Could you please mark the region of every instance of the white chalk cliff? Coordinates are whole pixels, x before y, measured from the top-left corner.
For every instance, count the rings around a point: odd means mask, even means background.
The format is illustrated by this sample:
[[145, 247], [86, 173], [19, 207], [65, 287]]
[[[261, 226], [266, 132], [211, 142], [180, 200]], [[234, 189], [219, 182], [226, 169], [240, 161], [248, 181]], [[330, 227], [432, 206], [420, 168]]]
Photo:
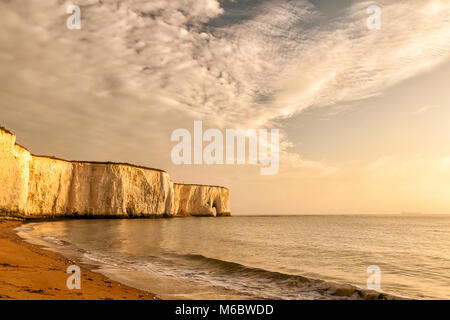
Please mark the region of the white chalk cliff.
[[229, 192], [227, 188], [216, 186], [180, 184], [172, 182], [167, 172], [128, 164], [70, 161], [48, 157], [32, 155], [27, 149], [15, 143], [16, 137], [7, 130], [0, 128], [0, 215], [28, 218], [75, 217], [142, 217], [165, 216], [216, 216], [230, 215]]

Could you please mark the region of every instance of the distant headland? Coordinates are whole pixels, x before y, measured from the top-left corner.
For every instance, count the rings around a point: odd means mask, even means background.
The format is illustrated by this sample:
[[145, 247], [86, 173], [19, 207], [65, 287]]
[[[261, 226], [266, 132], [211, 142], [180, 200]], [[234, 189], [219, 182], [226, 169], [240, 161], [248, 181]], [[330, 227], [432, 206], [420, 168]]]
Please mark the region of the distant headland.
[[420, 212], [403, 211], [402, 211], [401, 214], [404, 215], [424, 215], [424, 213]]

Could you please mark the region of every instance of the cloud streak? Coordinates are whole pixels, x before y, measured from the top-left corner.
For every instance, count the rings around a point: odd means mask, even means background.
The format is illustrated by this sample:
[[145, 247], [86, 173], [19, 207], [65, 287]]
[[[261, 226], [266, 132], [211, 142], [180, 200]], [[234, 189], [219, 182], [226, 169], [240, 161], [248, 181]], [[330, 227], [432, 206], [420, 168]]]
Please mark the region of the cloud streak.
[[[3, 53], [0, 62], [4, 72], [0, 79], [5, 84], [12, 76], [21, 86], [55, 90], [53, 94], [76, 100], [77, 96], [113, 99], [131, 97], [144, 106], [136, 114], [137, 120], [148, 114], [164, 117], [165, 112], [176, 112], [187, 117], [208, 121], [212, 126], [253, 128], [280, 125], [278, 120], [287, 119], [310, 107], [335, 105], [347, 101], [371, 97], [402, 81], [435, 67], [450, 57], [450, 4], [446, 0], [396, 2], [377, 1], [382, 8], [382, 30], [371, 31], [366, 28], [366, 8], [373, 2], [359, 2], [346, 9], [340, 17], [325, 22], [319, 11], [309, 1], [262, 1], [254, 5], [251, 16], [247, 19], [232, 19], [233, 23], [215, 26], [214, 21], [232, 14], [223, 9], [224, 5], [215, 0], [195, 0], [159, 1], [124, 0], [108, 1], [78, 0], [82, 13], [82, 30], [76, 32], [65, 29], [65, 7], [70, 3], [50, 0], [42, 4], [35, 1], [11, 2], [0, 2], [1, 22], [0, 40]], [[80, 100], [76, 105], [77, 112], [91, 118], [98, 118], [112, 109], [99, 105], [94, 111], [91, 104]], [[288, 156], [289, 140], [285, 137], [284, 152]], [[301, 160], [291, 155], [292, 162]]]

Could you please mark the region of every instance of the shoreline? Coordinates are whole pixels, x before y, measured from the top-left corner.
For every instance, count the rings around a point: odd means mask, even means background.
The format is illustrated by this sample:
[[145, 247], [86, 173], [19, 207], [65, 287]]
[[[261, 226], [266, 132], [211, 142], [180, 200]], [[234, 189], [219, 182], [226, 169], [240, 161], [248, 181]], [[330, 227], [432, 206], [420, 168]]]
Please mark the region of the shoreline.
[[60, 254], [45, 249], [41, 246], [29, 243], [20, 237], [14, 229], [26, 225], [20, 221], [0, 220], [0, 277], [0, 300], [161, 300], [157, 296], [151, 293], [128, 286], [112, 280], [81, 265], [81, 289], [69, 290], [65, 284], [70, 275], [66, 273], [67, 267], [75, 263]]
[[[53, 250], [41, 241], [36, 241], [21, 233], [27, 226], [27, 222], [4, 220], [0, 220], [0, 268], [0, 300], [105, 300], [154, 300], [167, 299], [172, 300], [173, 295], [184, 296], [179, 294], [180, 285], [186, 287], [186, 280], [173, 287], [175, 291], [166, 293], [171, 296], [165, 296], [161, 286], [160, 279], [144, 287], [139, 282], [127, 281], [130, 279], [116, 278], [114, 273], [102, 272], [96, 268], [95, 264], [83, 263], [75, 255]], [[309, 278], [314, 284], [315, 290], [311, 290], [331, 299], [370, 300], [403, 300], [408, 298], [383, 292], [360, 288], [349, 283], [336, 282]], [[68, 290], [66, 283], [70, 275], [66, 273], [67, 267], [76, 264], [81, 268], [81, 289]], [[243, 298], [236, 294], [237, 299], [252, 299], [247, 297]], [[150, 292], [159, 292], [158, 296]], [[187, 297], [174, 299], [185, 300]], [[198, 294], [198, 290], [190, 293]], [[312, 298], [299, 298], [303, 299], [314, 299]]]

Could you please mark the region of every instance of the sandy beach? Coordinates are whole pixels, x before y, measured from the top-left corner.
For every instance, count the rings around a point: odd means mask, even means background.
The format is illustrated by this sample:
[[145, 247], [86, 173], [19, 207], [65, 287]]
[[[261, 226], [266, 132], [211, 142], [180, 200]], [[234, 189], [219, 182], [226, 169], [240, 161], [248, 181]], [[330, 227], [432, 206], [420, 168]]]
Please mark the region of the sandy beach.
[[39, 300], [153, 300], [158, 299], [155, 295], [129, 287], [113, 281], [102, 275], [91, 271], [85, 268], [81, 268], [81, 289], [69, 290], [66, 285], [66, 281], [69, 275], [65, 273], [67, 267], [74, 264], [63, 256], [26, 242], [19, 237], [14, 229], [23, 224], [17, 221], [0, 221], [0, 299]]

